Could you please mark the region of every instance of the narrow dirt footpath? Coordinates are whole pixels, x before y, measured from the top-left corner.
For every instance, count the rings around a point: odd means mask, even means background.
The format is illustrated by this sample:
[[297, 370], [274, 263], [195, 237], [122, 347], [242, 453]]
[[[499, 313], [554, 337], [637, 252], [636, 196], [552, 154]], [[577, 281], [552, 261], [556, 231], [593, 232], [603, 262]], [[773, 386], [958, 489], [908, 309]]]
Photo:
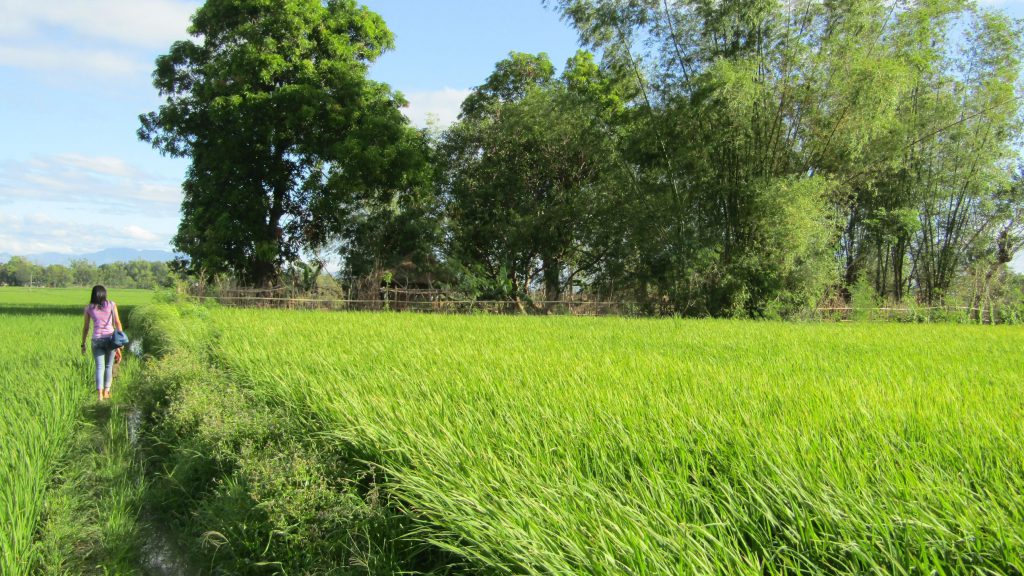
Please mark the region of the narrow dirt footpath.
[[123, 400], [124, 392], [140, 375], [143, 362], [127, 353], [113, 384], [113, 399], [99, 402], [92, 393], [82, 407], [77, 433], [50, 489], [44, 516], [37, 539], [41, 558], [33, 574], [81, 574], [85, 575], [132, 574], [167, 576], [194, 574], [174, 551], [169, 538], [159, 532], [154, 523], [147, 521], [146, 482], [145, 471], [136, 447], [139, 432], [137, 411]]

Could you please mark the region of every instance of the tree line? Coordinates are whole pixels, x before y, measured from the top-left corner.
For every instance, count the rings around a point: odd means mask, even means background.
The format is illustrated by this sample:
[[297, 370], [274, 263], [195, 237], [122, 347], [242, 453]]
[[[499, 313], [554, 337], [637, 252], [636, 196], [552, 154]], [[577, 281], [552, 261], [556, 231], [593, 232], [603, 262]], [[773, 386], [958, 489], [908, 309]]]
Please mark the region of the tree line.
[[99, 284], [109, 287], [149, 289], [174, 286], [176, 276], [167, 262], [153, 262], [141, 260], [109, 263], [98, 265], [83, 259], [71, 260], [68, 265], [56, 264], [45, 266], [38, 265], [23, 257], [14, 256], [0, 265], [0, 285], [17, 286], [52, 287], [60, 288], [74, 286], [86, 287]]
[[546, 54], [509, 53], [464, 101], [458, 121], [445, 129], [414, 129], [399, 111], [407, 102], [387, 85], [367, 79], [367, 68], [395, 42], [381, 18], [353, 0], [209, 0], [193, 15], [190, 40], [177, 42], [157, 62], [153, 83], [165, 100], [159, 110], [141, 116], [139, 136], [166, 154], [190, 158], [175, 249], [187, 255], [190, 272], [207, 277], [226, 273], [247, 284], [263, 287], [324, 254], [341, 255], [345, 281], [373, 286], [397, 276], [410, 286], [440, 286], [469, 298], [509, 300], [537, 310], [568, 295], [635, 302], [647, 312], [705, 316], [780, 316], [869, 292], [882, 301], [981, 308], [1016, 283], [1007, 265], [1024, 242], [1024, 170], [1019, 166], [1022, 25], [1001, 12], [963, 1], [795, 0], [547, 0], [578, 32], [583, 48], [558, 71]]

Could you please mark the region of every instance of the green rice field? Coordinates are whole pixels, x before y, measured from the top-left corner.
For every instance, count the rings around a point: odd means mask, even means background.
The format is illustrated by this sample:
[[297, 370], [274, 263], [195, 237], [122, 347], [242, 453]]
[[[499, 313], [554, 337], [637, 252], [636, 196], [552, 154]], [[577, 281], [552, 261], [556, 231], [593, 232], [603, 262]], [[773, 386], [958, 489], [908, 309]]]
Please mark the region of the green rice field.
[[[48, 507], [52, 485], [59, 474], [58, 468], [81, 427], [82, 410], [96, 400], [91, 356], [81, 354], [82, 309], [89, 302], [89, 288], [51, 289], [0, 287], [0, 367], [0, 517], [0, 575], [31, 574], [40, 563], [39, 533]], [[112, 290], [111, 294], [125, 314], [134, 306], [152, 301], [154, 292], [146, 290]]]
[[872, 324], [797, 324], [718, 321], [408, 315], [214, 309], [200, 321], [215, 333], [208, 360], [265, 401], [307, 416], [311, 433], [327, 435], [387, 472], [386, 490], [416, 522], [415, 538], [464, 560], [474, 573], [508, 574], [1021, 574], [1024, 554], [1024, 330], [1014, 327]]
[[[29, 306], [37, 307], [52, 306], [73, 306], [84, 308], [89, 302], [91, 288], [87, 287], [63, 288], [42, 288], [8, 287], [0, 287], [0, 307]], [[135, 306], [152, 302], [155, 294], [154, 290], [128, 289], [115, 289], [111, 288], [108, 294], [111, 300], [117, 302], [119, 306]]]
[[0, 525], [0, 574], [9, 575], [26, 574], [36, 558], [34, 539], [45, 505], [47, 486], [70, 440], [78, 410], [90, 397], [88, 360], [80, 354], [76, 340], [82, 326], [78, 318], [51, 314], [19, 314], [0, 308], [0, 381]]
[[[889, 574], [1023, 574], [1024, 558], [1024, 327], [929, 324], [817, 323], [313, 312], [147, 304], [131, 312], [132, 338], [142, 341], [148, 359], [120, 390], [118, 415], [140, 406], [142, 443], [135, 460], [146, 463], [148, 481], [110, 482], [99, 475], [95, 488], [126, 492], [96, 497], [151, 508], [137, 530], [156, 524], [165, 539], [197, 554], [195, 574]], [[90, 360], [78, 352], [84, 291], [1, 291], [0, 299], [0, 368], [4, 376], [0, 399], [0, 574], [28, 574], [39, 564], [41, 524], [45, 524], [48, 494], [83, 407], [94, 404]], [[107, 566], [77, 545], [49, 547], [45, 566]], [[111, 292], [125, 308], [152, 300], [152, 293]], [[149, 541], [151, 532], [117, 538]], [[58, 554], [80, 554], [82, 559], [64, 562]], [[147, 555], [125, 551], [123, 559]]]

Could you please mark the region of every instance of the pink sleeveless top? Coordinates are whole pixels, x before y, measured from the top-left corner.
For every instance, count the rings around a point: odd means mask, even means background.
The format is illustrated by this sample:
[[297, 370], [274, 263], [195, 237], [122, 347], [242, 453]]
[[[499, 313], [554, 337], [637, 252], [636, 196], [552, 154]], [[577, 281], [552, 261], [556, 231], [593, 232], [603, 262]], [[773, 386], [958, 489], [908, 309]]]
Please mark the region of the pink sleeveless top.
[[111, 301], [107, 301], [105, 308], [98, 308], [92, 304], [88, 305], [84, 312], [93, 320], [93, 338], [100, 338], [112, 335], [115, 328], [113, 314], [115, 303]]

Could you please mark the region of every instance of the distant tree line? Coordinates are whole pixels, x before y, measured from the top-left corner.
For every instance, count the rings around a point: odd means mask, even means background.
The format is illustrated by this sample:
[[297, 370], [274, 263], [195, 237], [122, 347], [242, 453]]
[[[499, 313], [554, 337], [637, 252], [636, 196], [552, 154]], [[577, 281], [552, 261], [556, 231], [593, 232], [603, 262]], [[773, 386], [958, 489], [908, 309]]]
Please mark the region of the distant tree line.
[[226, 273], [251, 286], [269, 286], [325, 253], [341, 255], [345, 283], [376, 288], [384, 281], [443, 288], [467, 298], [510, 300], [535, 310], [569, 295], [635, 302], [647, 312], [691, 315], [774, 317], [821, 305], [850, 303], [854, 293], [884, 302], [979, 309], [1020, 290], [1007, 265], [1024, 243], [1024, 170], [1019, 165], [1022, 25], [1000, 12], [957, 0], [891, 1], [548, 0], [577, 29], [584, 47], [558, 72], [545, 54], [510, 53], [464, 102], [458, 122], [444, 130], [414, 130], [400, 114], [403, 96], [365, 77], [367, 68], [394, 40], [379, 17], [351, 0], [208, 0], [192, 18], [194, 40], [175, 43], [157, 62], [154, 84], [166, 101], [158, 111], [142, 116], [139, 136], [166, 154], [191, 158], [175, 249], [187, 255], [190, 272], [207, 278]]
[[72, 286], [89, 287], [100, 283], [107, 287], [148, 289], [173, 286], [175, 276], [168, 263], [139, 260], [98, 265], [86, 260], [72, 260], [67, 266], [59, 264], [44, 266], [38, 265], [23, 257], [15, 256], [0, 265], [0, 285], [17, 286], [53, 287], [59, 288]]

